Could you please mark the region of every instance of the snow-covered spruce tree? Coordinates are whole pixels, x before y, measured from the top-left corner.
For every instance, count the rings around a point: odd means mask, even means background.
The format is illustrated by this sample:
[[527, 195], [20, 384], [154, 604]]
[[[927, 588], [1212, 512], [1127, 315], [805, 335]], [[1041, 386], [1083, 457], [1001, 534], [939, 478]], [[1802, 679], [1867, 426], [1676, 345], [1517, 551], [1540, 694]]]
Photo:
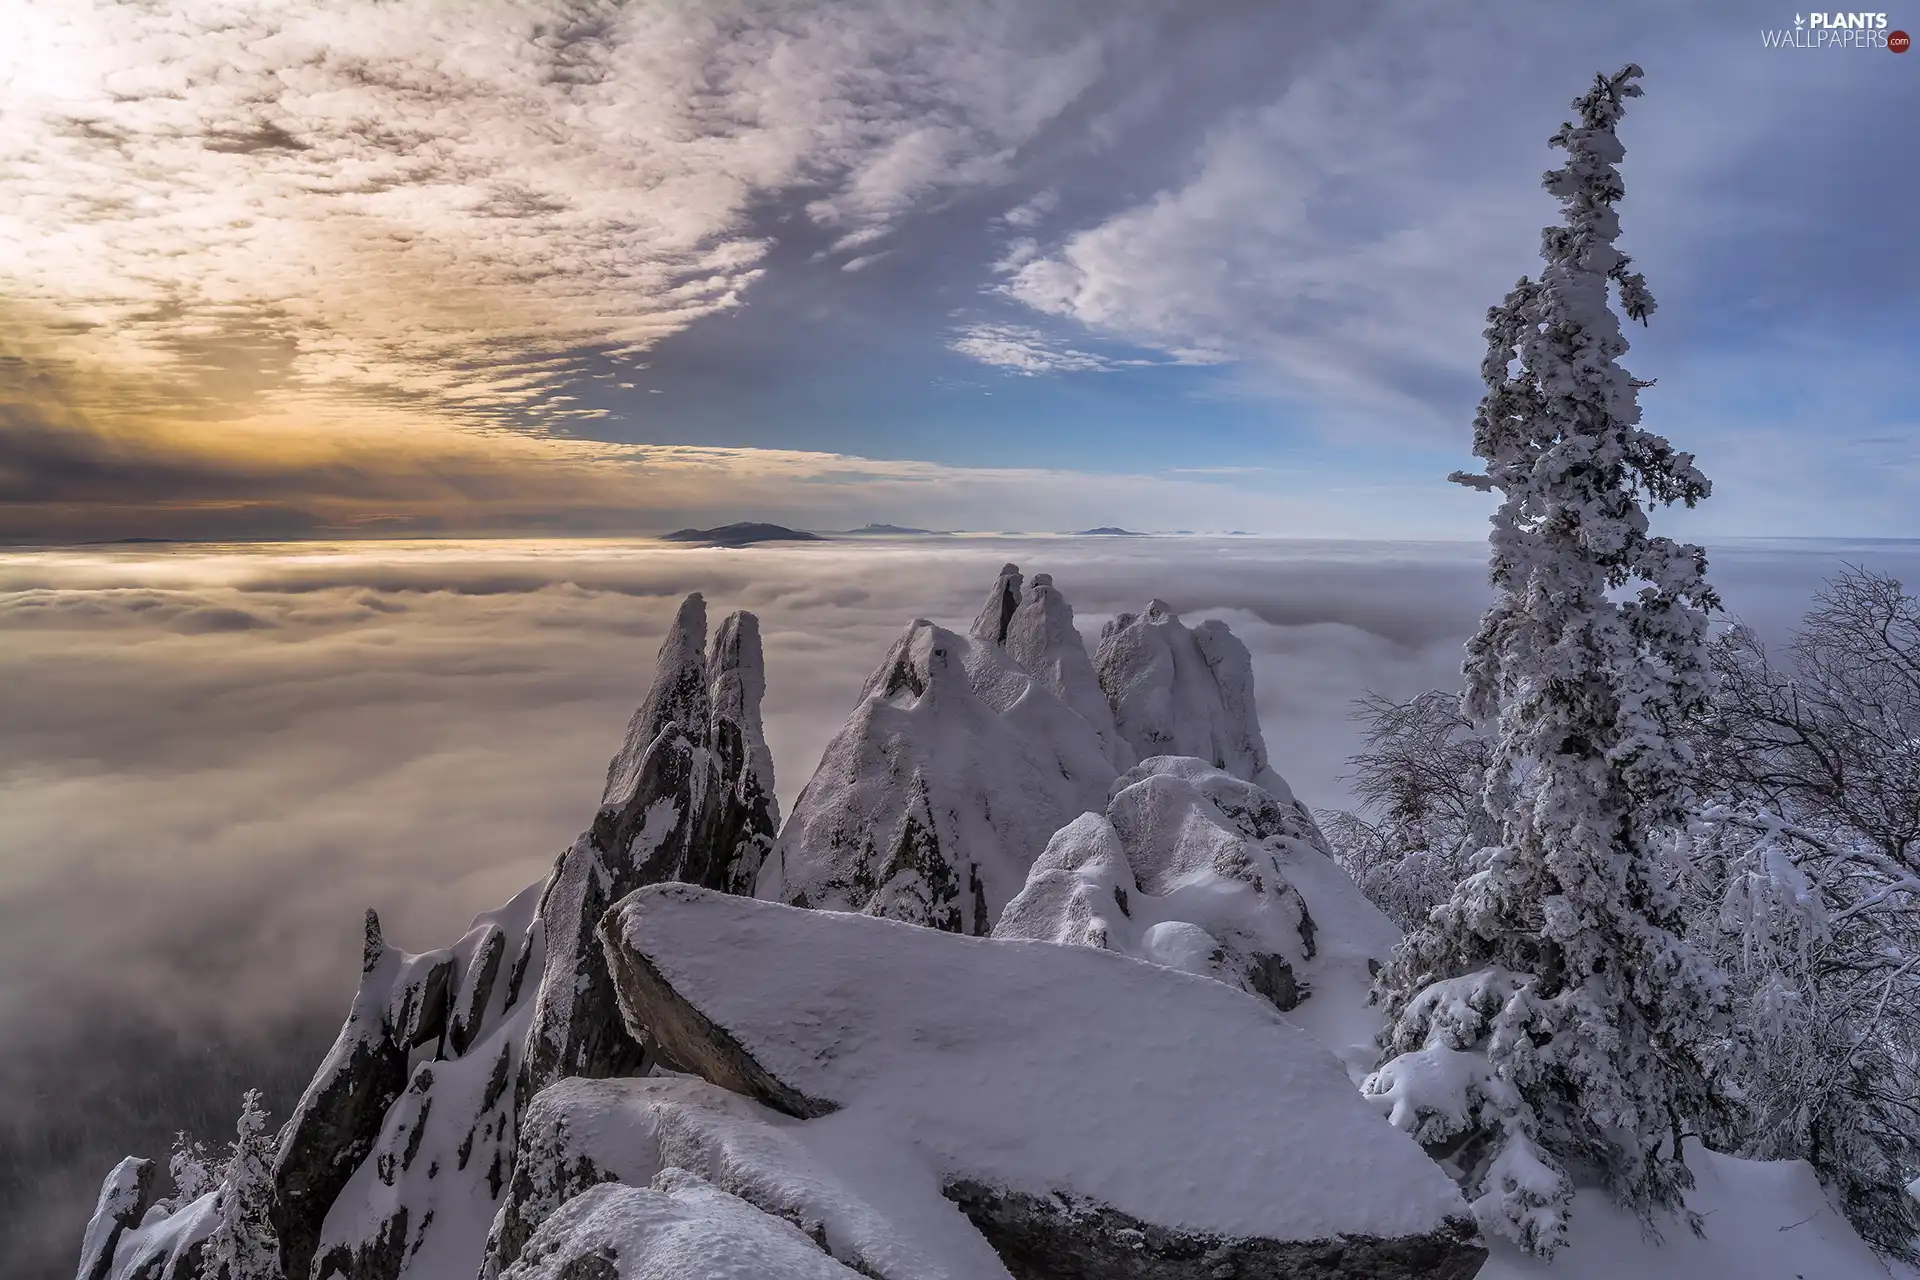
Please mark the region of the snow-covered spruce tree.
[[1492, 522], [1490, 577], [1498, 595], [1467, 650], [1463, 712], [1477, 724], [1495, 723], [1485, 795], [1503, 835], [1381, 973], [1380, 990], [1390, 1016], [1383, 1063], [1364, 1087], [1459, 1174], [1484, 1227], [1548, 1256], [1562, 1243], [1575, 1179], [1598, 1181], [1652, 1226], [1660, 1209], [1685, 1209], [1681, 1136], [1716, 1106], [1707, 1057], [1725, 1018], [1725, 980], [1686, 943], [1667, 845], [1656, 834], [1685, 814], [1688, 751], [1678, 731], [1703, 708], [1712, 690], [1703, 647], [1709, 611], [1717, 607], [1700, 548], [1651, 535], [1643, 502], [1692, 505], [1710, 490], [1688, 456], [1638, 426], [1637, 383], [1617, 362], [1628, 348], [1608, 296], [1616, 285], [1627, 317], [1644, 321], [1655, 304], [1617, 247], [1621, 146], [1614, 130], [1641, 71], [1632, 65], [1597, 82], [1575, 105], [1580, 117], [1550, 139], [1567, 160], [1543, 180], [1563, 206], [1563, 223], [1542, 232], [1543, 271], [1489, 311], [1486, 392], [1475, 421], [1475, 447], [1486, 473], [1452, 479], [1503, 496]]
[[281, 1280], [279, 1243], [271, 1219], [276, 1136], [270, 1129], [259, 1089], [247, 1091], [219, 1191], [218, 1222], [206, 1249], [208, 1280]]

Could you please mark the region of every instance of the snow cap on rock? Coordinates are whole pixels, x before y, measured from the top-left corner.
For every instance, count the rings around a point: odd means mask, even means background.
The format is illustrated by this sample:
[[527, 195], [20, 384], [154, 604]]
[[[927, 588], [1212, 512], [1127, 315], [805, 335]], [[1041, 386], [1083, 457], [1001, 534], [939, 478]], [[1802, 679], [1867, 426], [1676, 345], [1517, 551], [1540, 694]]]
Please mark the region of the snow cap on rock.
[[964, 638], [922, 618], [900, 636], [867, 682], [852, 717], [830, 742], [780, 836], [761, 878], [757, 895], [805, 906], [861, 911], [954, 931], [984, 934], [1020, 885], [1053, 831], [1077, 814], [1102, 805], [1115, 772], [1094, 730], [992, 643]]

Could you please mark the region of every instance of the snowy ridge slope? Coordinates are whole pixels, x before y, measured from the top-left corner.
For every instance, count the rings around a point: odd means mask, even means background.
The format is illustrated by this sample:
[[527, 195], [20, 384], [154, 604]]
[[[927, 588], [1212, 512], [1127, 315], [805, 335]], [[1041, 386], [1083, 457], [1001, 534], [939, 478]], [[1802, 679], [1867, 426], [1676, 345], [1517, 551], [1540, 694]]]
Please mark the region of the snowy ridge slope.
[[587, 1190], [567, 1203], [534, 1237], [524, 1258], [506, 1274], [514, 1280], [686, 1280], [853, 1280], [858, 1275], [832, 1260], [797, 1228], [758, 1210], [686, 1171], [670, 1168], [646, 1189], [611, 1183]]
[[1524, 1254], [1507, 1241], [1496, 1241], [1478, 1280], [1771, 1280], [1914, 1280], [1912, 1269], [1884, 1264], [1831, 1204], [1806, 1161], [1756, 1161], [1722, 1155], [1690, 1144], [1686, 1158], [1697, 1182], [1687, 1201], [1703, 1218], [1703, 1235], [1696, 1236], [1677, 1222], [1669, 1224], [1658, 1241], [1648, 1238], [1636, 1218], [1618, 1208], [1603, 1192], [1586, 1187], [1576, 1193], [1567, 1247], [1550, 1262]]

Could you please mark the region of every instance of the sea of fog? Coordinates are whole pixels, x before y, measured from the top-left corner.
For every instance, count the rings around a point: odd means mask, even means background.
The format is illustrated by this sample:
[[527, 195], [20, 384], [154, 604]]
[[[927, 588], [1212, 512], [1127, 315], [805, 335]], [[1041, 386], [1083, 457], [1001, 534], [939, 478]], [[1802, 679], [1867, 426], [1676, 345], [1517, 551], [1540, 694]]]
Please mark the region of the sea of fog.
[[[1276, 767], [1315, 808], [1344, 805], [1343, 762], [1357, 745], [1350, 704], [1367, 689], [1397, 697], [1456, 684], [1461, 647], [1486, 600], [1483, 545], [1166, 538], [951, 537], [786, 544], [723, 551], [640, 542], [542, 541], [136, 546], [0, 551], [0, 1257], [17, 1280], [69, 1276], [98, 1181], [119, 1154], [163, 1155], [176, 1124], [224, 1140], [243, 1087], [260, 1084], [277, 1113], [289, 1104], [333, 1032], [352, 988], [363, 907], [377, 907], [394, 942], [418, 951], [450, 942], [470, 918], [540, 876], [593, 813], [607, 759], [647, 682], [662, 629], [685, 592], [704, 591], [713, 615], [744, 607], [761, 615], [768, 659], [767, 725], [783, 806], [790, 803], [891, 639], [915, 616], [964, 629], [1004, 561], [1054, 575], [1091, 643], [1106, 619], [1160, 597], [1188, 619], [1223, 618], [1253, 651], [1262, 723]], [[1780, 643], [1826, 576], [1857, 563], [1920, 581], [1920, 543], [1779, 541], [1714, 546], [1712, 572], [1732, 610]]]

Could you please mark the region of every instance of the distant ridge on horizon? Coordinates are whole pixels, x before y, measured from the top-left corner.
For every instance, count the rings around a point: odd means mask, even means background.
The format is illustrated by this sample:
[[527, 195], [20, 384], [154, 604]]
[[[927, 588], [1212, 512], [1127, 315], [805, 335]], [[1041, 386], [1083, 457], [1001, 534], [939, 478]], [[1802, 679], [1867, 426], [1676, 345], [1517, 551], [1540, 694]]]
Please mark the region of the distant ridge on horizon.
[[901, 526], [885, 523], [870, 523], [860, 528], [841, 531], [842, 536], [904, 536], [909, 535], [948, 536], [951, 531], [937, 530]]
[[686, 528], [661, 536], [661, 541], [726, 546], [742, 546], [771, 541], [824, 541], [819, 534], [764, 522], [737, 522], [708, 529]]

